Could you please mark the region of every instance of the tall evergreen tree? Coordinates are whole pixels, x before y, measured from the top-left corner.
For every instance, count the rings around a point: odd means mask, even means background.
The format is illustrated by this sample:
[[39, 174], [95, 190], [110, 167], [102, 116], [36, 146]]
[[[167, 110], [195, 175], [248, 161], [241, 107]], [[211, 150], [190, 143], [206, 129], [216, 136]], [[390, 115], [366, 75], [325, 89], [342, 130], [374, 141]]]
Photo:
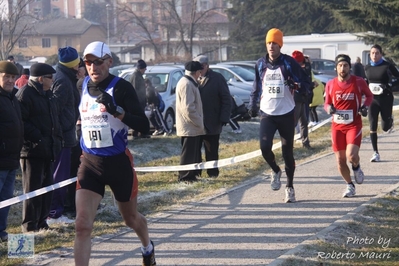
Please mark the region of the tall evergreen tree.
[[231, 32], [230, 40], [235, 46], [233, 57], [236, 59], [255, 59], [265, 53], [265, 35], [270, 28], [276, 27], [282, 30], [285, 36], [290, 35], [317, 33], [323, 33], [342, 32], [341, 23], [334, 17], [329, 5], [316, 0], [303, 0], [299, 1], [285, 0], [270, 0], [266, 1], [252, 0], [229, 0], [233, 7], [227, 10], [230, 19], [234, 26]]
[[335, 1], [333, 2], [341, 2], [339, 6], [332, 6], [330, 1], [324, 0], [323, 1], [332, 8], [338, 8], [335, 12], [335, 16], [349, 32], [364, 32], [367, 33], [359, 37], [369, 44], [374, 44], [376, 43], [381, 45], [385, 54], [395, 60], [399, 60], [399, 25], [398, 21], [399, 13], [399, 1], [395, 0], [357, 0]]

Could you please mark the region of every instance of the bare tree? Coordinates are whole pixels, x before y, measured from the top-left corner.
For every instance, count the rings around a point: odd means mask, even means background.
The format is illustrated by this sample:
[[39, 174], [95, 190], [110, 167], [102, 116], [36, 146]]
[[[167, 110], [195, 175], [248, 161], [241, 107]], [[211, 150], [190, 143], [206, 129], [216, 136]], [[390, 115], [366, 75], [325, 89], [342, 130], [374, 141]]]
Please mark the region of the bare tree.
[[174, 30], [178, 33], [180, 45], [183, 47], [186, 58], [192, 58], [192, 54], [194, 39], [197, 36], [202, 32], [207, 31], [207, 20], [209, 19], [213, 12], [221, 8], [216, 6], [203, 10], [199, 10], [198, 5], [198, 0], [188, 0], [184, 1], [178, 0], [157, 0], [163, 13], [163, 17], [169, 17], [170, 24], [168, 25], [163, 24], [163, 26], [167, 27], [169, 31]]
[[[152, 14], [145, 16], [142, 12], [133, 10], [131, 3], [119, 3], [118, 7], [118, 11], [121, 15], [119, 17], [123, 30], [119, 31], [127, 31], [137, 35], [134, 37], [138, 38], [143, 39], [151, 43], [154, 48], [156, 54], [162, 56], [161, 52], [158, 47], [156, 43], [156, 36], [154, 33], [154, 24], [148, 22], [148, 19]], [[133, 28], [137, 28], [141, 30], [141, 32], [136, 32]], [[153, 5], [152, 1], [149, 2]], [[152, 10], [153, 6], [149, 9]], [[134, 30], [128, 30], [133, 29]]]
[[33, 21], [34, 19], [33, 17], [26, 13], [26, 9], [30, 3], [34, 2], [34, 0], [19, 0], [15, 1], [11, 0], [0, 0], [0, 15], [1, 13], [0, 28], [1, 33], [0, 42], [1, 50], [0, 59], [2, 60], [6, 59], [13, 49], [18, 42], [25, 33], [33, 29], [34, 25]]
[[[136, 28], [140, 29], [142, 34], [135, 32], [135, 34], [140, 34], [140, 37], [147, 41], [153, 46], [155, 53], [163, 59], [170, 58], [176, 55], [183, 48], [185, 59], [192, 57], [194, 39], [202, 31], [207, 31], [207, 19], [211, 16], [213, 11], [220, 10], [220, 7], [212, 7], [205, 10], [200, 10], [198, 6], [199, 0], [153, 0], [147, 1], [146, 5], [151, 5], [150, 10], [153, 14], [146, 14], [141, 10], [132, 10], [132, 3], [128, 4], [124, 3], [119, 3], [119, 10], [123, 17], [123, 24], [126, 28], [131, 27], [133, 23]], [[162, 45], [166, 46], [166, 56], [162, 52]], [[177, 41], [172, 42], [171, 39], [177, 39]], [[212, 31], [212, 36], [216, 33]], [[174, 54], [170, 53], [174, 50]], [[151, 16], [151, 22], [149, 19]]]

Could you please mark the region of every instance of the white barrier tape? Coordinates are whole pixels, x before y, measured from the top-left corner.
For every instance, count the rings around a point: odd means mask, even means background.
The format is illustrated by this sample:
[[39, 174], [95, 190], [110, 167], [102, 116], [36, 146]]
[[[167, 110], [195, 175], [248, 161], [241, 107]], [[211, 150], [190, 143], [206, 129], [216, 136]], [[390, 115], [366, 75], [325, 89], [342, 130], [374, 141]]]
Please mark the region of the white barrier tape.
[[[209, 169], [217, 167], [222, 167], [230, 165], [261, 156], [261, 149], [256, 151], [237, 156], [216, 161], [209, 161], [201, 163], [190, 164], [186, 165], [170, 166], [141, 167], [135, 167], [135, 172], [151, 172], [180, 171], [204, 169]], [[76, 182], [77, 178], [75, 177], [56, 184], [39, 189], [4, 201], [0, 202], [0, 208], [6, 207], [23, 201], [30, 198], [35, 197], [70, 184]], [[315, 126], [308, 130], [311, 132], [319, 128], [332, 120], [330, 118], [321, 122]], [[281, 142], [276, 143], [272, 145], [272, 150], [274, 150], [281, 147]], [[300, 134], [296, 134], [293, 139], [300, 139]]]
[[[218, 167], [222, 167], [226, 166], [261, 156], [261, 150], [257, 150], [249, 153], [237, 156], [216, 161], [211, 161], [186, 165], [172, 166], [139, 167], [135, 167], [135, 171], [140, 172], [150, 172], [173, 171], [184, 171], [189, 170], [208, 169]], [[77, 178], [75, 177], [31, 192], [0, 202], [0, 208], [6, 207], [23, 201], [30, 198], [35, 197], [70, 184], [76, 182]], [[331, 117], [325, 120], [324, 120], [315, 126], [309, 129], [309, 132], [312, 132], [323, 126], [328, 123], [333, 119]], [[272, 149], [273, 150], [281, 147], [281, 142], [273, 144]], [[300, 138], [300, 134], [296, 134], [294, 137], [295, 140]], [[393, 110], [399, 110], [399, 106], [394, 106]]]
[[46, 193], [65, 186], [70, 184], [74, 182], [76, 182], [77, 178], [75, 177], [70, 179], [69, 179], [37, 190], [16, 197], [0, 202], [0, 209], [23, 201], [27, 199], [35, 197]]

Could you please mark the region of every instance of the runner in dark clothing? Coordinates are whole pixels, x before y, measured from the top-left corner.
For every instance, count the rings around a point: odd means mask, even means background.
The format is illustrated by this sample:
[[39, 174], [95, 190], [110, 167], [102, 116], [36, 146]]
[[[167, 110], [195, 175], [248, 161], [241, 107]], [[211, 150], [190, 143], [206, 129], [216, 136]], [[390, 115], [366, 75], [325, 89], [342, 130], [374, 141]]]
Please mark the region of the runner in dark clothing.
[[306, 90], [310, 89], [310, 82], [302, 68], [291, 56], [281, 53], [280, 50], [283, 44], [283, 34], [279, 29], [273, 28], [266, 34], [266, 48], [268, 54], [257, 61], [255, 68], [255, 77], [249, 105], [249, 112], [252, 117], [258, 116], [258, 101], [260, 106], [260, 148], [262, 152], [262, 156], [272, 169], [271, 178], [271, 186], [272, 190], [279, 190], [281, 186], [280, 178], [282, 173], [281, 168], [276, 164], [275, 156], [272, 150], [273, 140], [276, 131], [278, 130], [280, 135], [282, 146], [282, 153], [285, 163], [285, 170], [287, 177], [285, 202], [295, 202], [295, 192], [293, 186], [293, 182], [295, 167], [295, 162], [293, 154], [293, 146], [295, 122], [294, 115], [295, 102], [294, 99], [294, 94], [306, 94]]
[[392, 76], [393, 77], [399, 78], [399, 72], [396, 67], [382, 58], [383, 55], [381, 45], [374, 44], [370, 51], [371, 62], [364, 68], [371, 92], [374, 94], [374, 98], [370, 106], [368, 116], [370, 127], [370, 137], [374, 153], [369, 161], [374, 162], [380, 162], [380, 157], [377, 142], [378, 137], [377, 136], [378, 118], [379, 114], [381, 115], [381, 123], [383, 131], [390, 133], [392, 131], [394, 124], [392, 113], [393, 102], [394, 98], [392, 92], [392, 88], [390, 84]]

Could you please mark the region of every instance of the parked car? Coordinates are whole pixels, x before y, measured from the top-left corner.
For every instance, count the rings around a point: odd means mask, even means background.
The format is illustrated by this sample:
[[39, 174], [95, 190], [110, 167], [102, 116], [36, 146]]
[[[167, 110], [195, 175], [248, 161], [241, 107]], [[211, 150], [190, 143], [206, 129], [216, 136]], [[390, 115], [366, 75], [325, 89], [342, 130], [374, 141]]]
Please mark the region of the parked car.
[[[252, 85], [255, 78], [255, 74], [250, 71], [243, 68], [239, 66], [224, 64], [218, 64], [214, 65], [209, 66], [212, 70], [221, 74], [225, 77], [226, 80], [242, 89], [247, 89], [251, 90], [252, 89]], [[241, 86], [241, 84], [245, 84], [250, 86]]]
[[114, 75], [116, 76], [120, 76], [119, 75], [123, 70], [135, 67], [135, 64], [123, 64], [121, 65], [115, 66], [110, 68], [109, 72]]
[[[165, 108], [162, 114], [167, 125], [171, 130], [174, 126], [175, 122], [175, 107], [176, 99], [175, 92], [177, 83], [184, 74], [184, 70], [179, 66], [175, 66], [169, 65], [167, 66], [147, 66], [147, 69], [143, 77], [151, 80], [153, 85], [158, 91], [162, 97], [165, 104]], [[135, 69], [131, 68], [125, 70], [121, 72], [120, 77], [125, 79], [125, 80], [129, 81], [131, 76]]]
[[313, 70], [314, 77], [322, 82], [324, 85], [325, 86], [328, 81], [336, 77], [336, 75], [330, 75], [324, 74], [320, 74], [314, 71]]
[[[165, 103], [165, 109], [162, 114], [165, 120], [168, 127], [173, 129], [175, 122], [175, 107], [176, 99], [175, 92], [177, 83], [184, 74], [184, 66], [180, 65], [159, 65], [155, 66], [148, 66], [146, 71], [143, 77], [151, 79], [153, 85], [158, 91], [161, 95]], [[244, 90], [228, 82], [229, 91], [231, 95], [236, 95], [244, 102], [246, 106], [249, 104], [250, 93], [248, 90]], [[134, 67], [129, 69], [123, 70], [119, 76], [125, 80], [129, 81], [131, 76], [135, 69]]]
[[318, 59], [311, 58], [311, 63], [312, 69], [314, 72], [315, 73], [329, 75], [336, 76], [336, 68], [335, 61], [326, 59]]
[[225, 64], [229, 65], [238, 66], [243, 68], [249, 71], [254, 74], [255, 74], [255, 67], [256, 61], [230, 61], [232, 62], [228, 62], [218, 63], [219, 64]]

